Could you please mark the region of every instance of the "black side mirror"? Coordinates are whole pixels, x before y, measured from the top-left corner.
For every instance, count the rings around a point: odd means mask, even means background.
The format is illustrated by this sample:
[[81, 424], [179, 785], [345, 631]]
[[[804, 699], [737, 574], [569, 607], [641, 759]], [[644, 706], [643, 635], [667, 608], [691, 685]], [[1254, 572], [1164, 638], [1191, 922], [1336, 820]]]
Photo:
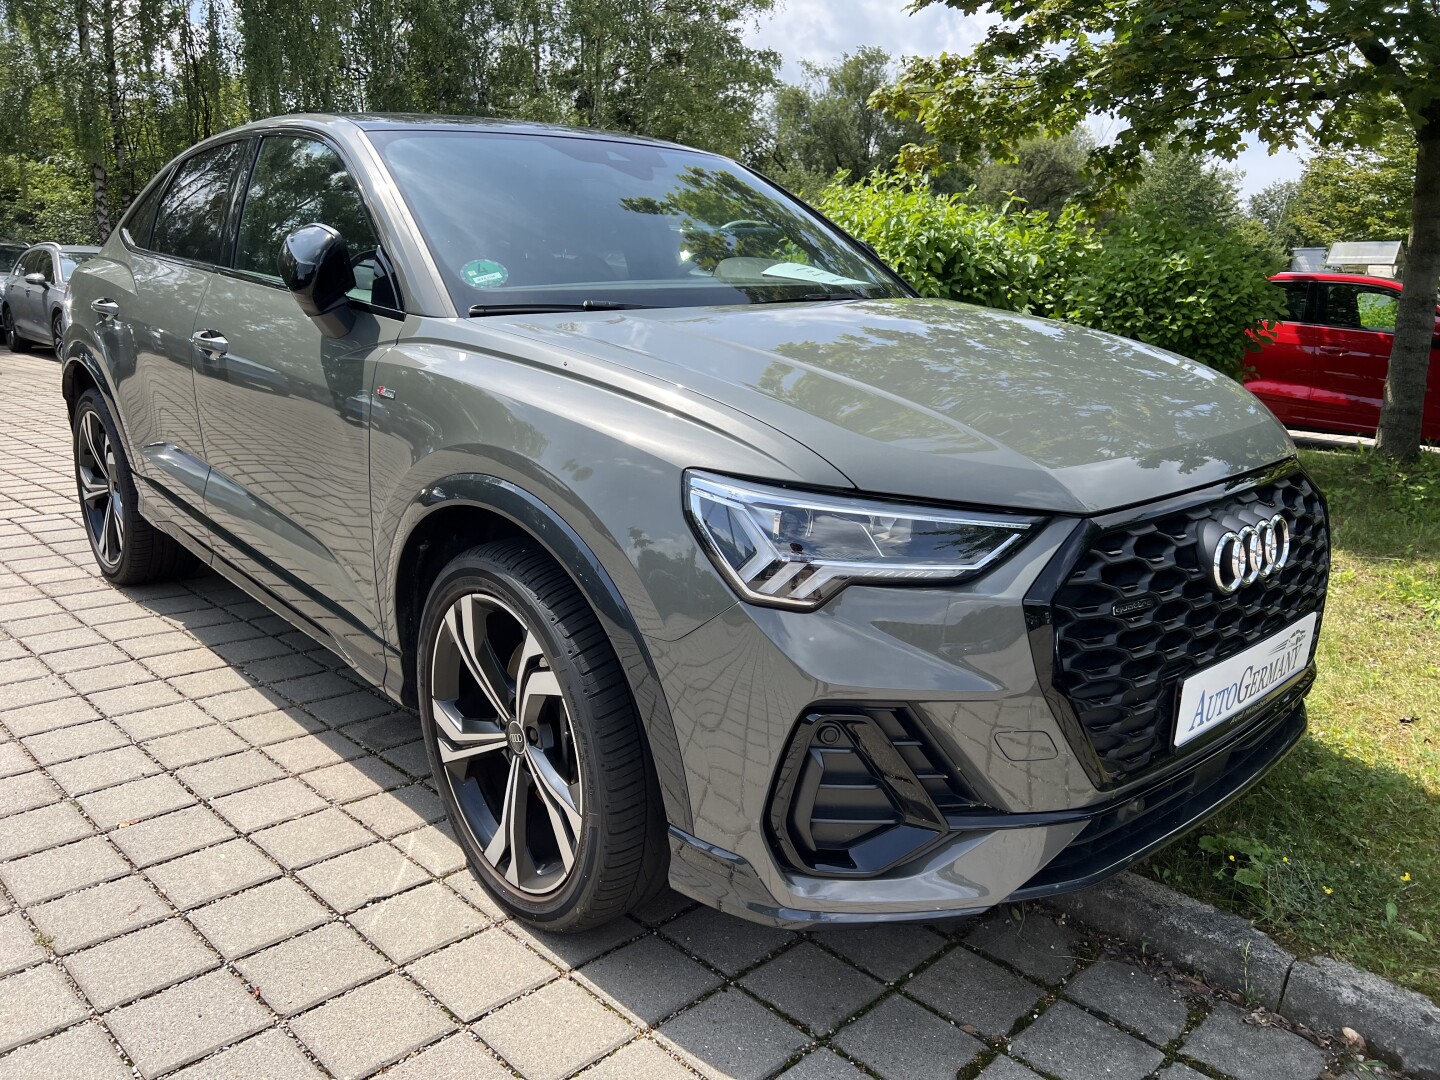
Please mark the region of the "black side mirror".
[[283, 241], [279, 255], [279, 273], [302, 311], [313, 320], [324, 334], [333, 338], [343, 337], [354, 325], [354, 313], [346, 294], [355, 287], [355, 279], [346, 242], [336, 230], [323, 224], [310, 224], [291, 232]]

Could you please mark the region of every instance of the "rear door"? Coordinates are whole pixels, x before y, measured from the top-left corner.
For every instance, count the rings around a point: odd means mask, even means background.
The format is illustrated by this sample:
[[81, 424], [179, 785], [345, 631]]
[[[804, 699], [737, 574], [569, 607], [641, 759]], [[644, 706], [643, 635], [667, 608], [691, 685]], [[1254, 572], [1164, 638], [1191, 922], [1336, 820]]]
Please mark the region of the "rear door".
[[194, 368], [198, 353], [192, 340], [197, 309], [222, 257], [239, 171], [247, 159], [252, 140], [237, 140], [205, 148], [181, 162], [173, 172], [149, 222], [142, 206], [133, 234], [124, 236], [131, 273], [128, 280], [110, 282], [114, 295], [105, 297], [118, 307], [118, 315], [98, 321], [118, 384], [117, 393], [138, 469], [153, 485], [146, 513], [172, 520], [192, 533], [202, 507], [206, 475], [205, 448], [195, 402]]
[[1323, 282], [1319, 284], [1320, 300], [1319, 339], [1316, 345], [1316, 373], [1312, 401], [1319, 421], [1327, 427], [1372, 435], [1377, 428], [1392, 345], [1400, 289], [1365, 283]]
[[[333, 637], [348, 661], [378, 678], [384, 671], [379, 639], [369, 628], [378, 626], [369, 506], [368, 437], [369, 395], [377, 355], [398, 337], [402, 318], [391, 275], [386, 274], [376, 227], [350, 170], [336, 149], [318, 138], [298, 133], [267, 135], [261, 142], [240, 207], [232, 266], [213, 281], [196, 326], [213, 344], [197, 370], [196, 389], [211, 473], [206, 490], [206, 512], [217, 526], [217, 550]], [[280, 246], [290, 231], [314, 221], [332, 226], [347, 240], [358, 283], [351, 295], [357, 314], [352, 330], [342, 338], [328, 338], [304, 315], [277, 273]]]
[[1260, 398], [1282, 423], [1289, 427], [1302, 427], [1314, 420], [1311, 410], [1311, 398], [1315, 359], [1312, 346], [1317, 330], [1312, 324], [1313, 283], [1303, 280], [1275, 281], [1276, 286], [1284, 291], [1287, 307], [1286, 319], [1272, 325], [1273, 340], [1265, 343], [1259, 352], [1247, 356], [1246, 363], [1254, 370], [1246, 379], [1246, 388]]

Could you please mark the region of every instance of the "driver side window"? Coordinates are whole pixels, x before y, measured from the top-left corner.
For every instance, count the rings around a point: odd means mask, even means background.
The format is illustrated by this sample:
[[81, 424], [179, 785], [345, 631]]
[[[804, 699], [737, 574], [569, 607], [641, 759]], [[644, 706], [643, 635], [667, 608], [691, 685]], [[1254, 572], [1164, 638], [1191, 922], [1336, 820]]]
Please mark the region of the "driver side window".
[[335, 228], [345, 240], [355, 264], [356, 288], [349, 294], [353, 299], [395, 309], [401, 307], [392, 278], [386, 274], [377, 253], [379, 245], [377, 234], [358, 189], [337, 153], [323, 142], [299, 136], [268, 136], [263, 140], [249, 183], [242, 210], [234, 267], [279, 282], [278, 257], [283, 240], [292, 230], [316, 222]]

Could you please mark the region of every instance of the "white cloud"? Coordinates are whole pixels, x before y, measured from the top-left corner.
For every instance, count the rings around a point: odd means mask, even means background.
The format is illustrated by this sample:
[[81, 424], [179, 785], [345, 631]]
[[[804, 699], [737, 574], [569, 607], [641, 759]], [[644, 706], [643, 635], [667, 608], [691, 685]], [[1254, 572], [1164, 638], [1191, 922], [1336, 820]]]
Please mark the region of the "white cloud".
[[[909, 14], [906, 0], [781, 0], [775, 12], [747, 31], [746, 39], [752, 46], [777, 50], [784, 60], [780, 76], [788, 82], [801, 79], [800, 60], [826, 64], [864, 45], [878, 45], [897, 57], [968, 51], [983, 35], [992, 18], [970, 17], [939, 4]], [[1277, 180], [1299, 178], [1304, 162], [1293, 150], [1270, 156], [1263, 145], [1253, 143], [1233, 164], [1243, 170], [1242, 195], [1247, 198]], [[1108, 133], [1104, 124], [1092, 124], [1101, 140], [1114, 129], [1111, 122]]]
[[757, 47], [776, 49], [785, 60], [782, 77], [791, 81], [800, 79], [799, 60], [827, 63], [864, 45], [878, 45], [896, 57], [966, 51], [982, 37], [988, 18], [968, 17], [940, 4], [911, 15], [904, 0], [783, 0], [775, 12], [747, 33], [747, 42]]

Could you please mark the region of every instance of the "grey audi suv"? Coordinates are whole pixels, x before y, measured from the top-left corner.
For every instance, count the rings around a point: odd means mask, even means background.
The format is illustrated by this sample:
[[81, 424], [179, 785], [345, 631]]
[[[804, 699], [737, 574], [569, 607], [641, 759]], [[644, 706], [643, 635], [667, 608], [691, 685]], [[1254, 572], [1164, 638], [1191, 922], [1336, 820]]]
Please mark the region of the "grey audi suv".
[[1281, 427], [1237, 383], [1173, 354], [1082, 328], [918, 296], [866, 247], [770, 182], [723, 157], [646, 139], [525, 124], [409, 116], [295, 116], [257, 122], [197, 144], [151, 181], [107, 243], [70, 281], [63, 386], [73, 423], [77, 491], [101, 573], [122, 586], [209, 565], [342, 657], [386, 695], [417, 710], [435, 781], [475, 875], [510, 913], [552, 930], [578, 930], [622, 914], [665, 883], [730, 913], [788, 926], [946, 917], [1089, 885], [1141, 858], [1252, 786], [1301, 738], [1329, 569], [1326, 507]]

